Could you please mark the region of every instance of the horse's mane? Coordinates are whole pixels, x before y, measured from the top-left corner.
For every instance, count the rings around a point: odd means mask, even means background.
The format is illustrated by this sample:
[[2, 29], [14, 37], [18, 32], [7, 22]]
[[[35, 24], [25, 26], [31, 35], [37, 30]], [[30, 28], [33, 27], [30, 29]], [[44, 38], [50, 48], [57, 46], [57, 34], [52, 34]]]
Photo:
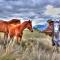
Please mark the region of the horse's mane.
[[24, 21], [23, 23], [16, 25], [16, 27], [20, 27], [20, 26], [25, 24], [25, 26], [29, 23], [31, 23], [30, 19], [29, 21]]
[[[16, 28], [20, 28], [20, 26], [25, 24], [31, 23], [31, 21], [24, 21], [24, 22], [16, 25], [10, 24], [10, 27], [11, 25], [13, 29]], [[26, 26], [27, 25], [25, 25], [25, 26]]]
[[13, 19], [8, 22], [9, 23], [15, 23], [19, 22], [20, 24], [20, 20], [18, 19]]
[[30, 23], [31, 23], [30, 19], [29, 21], [25, 21], [21, 24], [27, 23], [25, 24]]

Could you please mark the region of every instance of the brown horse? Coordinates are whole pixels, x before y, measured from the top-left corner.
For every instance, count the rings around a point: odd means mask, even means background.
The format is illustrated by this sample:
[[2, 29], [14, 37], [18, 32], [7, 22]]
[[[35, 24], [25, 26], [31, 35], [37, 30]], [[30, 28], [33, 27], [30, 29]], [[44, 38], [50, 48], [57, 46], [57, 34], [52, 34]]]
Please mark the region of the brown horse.
[[54, 21], [48, 20], [47, 23], [48, 21], [48, 26], [46, 30], [43, 31], [44, 33], [50, 36], [54, 35], [53, 34], [54, 26]]
[[24, 29], [26, 28], [30, 30], [32, 33], [33, 31], [32, 27], [32, 23], [29, 19], [29, 21], [26, 21], [21, 24], [15, 25], [17, 26], [10, 26], [9, 29], [9, 34], [10, 38], [16, 37], [17, 43], [19, 43], [18, 40], [19, 36], [20, 38], [19, 42], [20, 41], [21, 41]]
[[4, 32], [4, 38], [7, 37], [8, 37], [8, 26], [11, 24], [20, 24], [20, 20], [16, 19], [13, 19], [9, 21], [0, 20], [0, 32]]
[[48, 35], [52, 37], [52, 46], [54, 46], [55, 45], [54, 40], [54, 21], [50, 20], [48, 20], [48, 28], [45, 30], [43, 32]]

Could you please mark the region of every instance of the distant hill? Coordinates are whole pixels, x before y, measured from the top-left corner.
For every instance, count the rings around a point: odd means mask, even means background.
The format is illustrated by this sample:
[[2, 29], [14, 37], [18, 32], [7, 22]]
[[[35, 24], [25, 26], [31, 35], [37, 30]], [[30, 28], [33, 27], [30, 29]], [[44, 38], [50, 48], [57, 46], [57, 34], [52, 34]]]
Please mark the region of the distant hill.
[[41, 31], [45, 30], [48, 26], [46, 25], [36, 25], [32, 27], [34, 28], [33, 29]]

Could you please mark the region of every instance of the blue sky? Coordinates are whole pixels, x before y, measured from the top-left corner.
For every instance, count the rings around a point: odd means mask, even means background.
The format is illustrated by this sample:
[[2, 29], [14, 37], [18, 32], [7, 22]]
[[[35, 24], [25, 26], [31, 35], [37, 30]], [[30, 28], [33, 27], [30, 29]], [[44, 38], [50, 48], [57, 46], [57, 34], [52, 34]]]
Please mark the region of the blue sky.
[[[33, 22], [33, 26], [35, 24], [45, 24], [47, 20], [51, 18], [55, 20], [60, 18], [60, 0], [0, 0], [0, 18], [5, 19], [16, 18], [17, 17], [23, 20], [26, 19], [31, 19]], [[45, 23], [43, 23], [43, 22], [44, 22]]]

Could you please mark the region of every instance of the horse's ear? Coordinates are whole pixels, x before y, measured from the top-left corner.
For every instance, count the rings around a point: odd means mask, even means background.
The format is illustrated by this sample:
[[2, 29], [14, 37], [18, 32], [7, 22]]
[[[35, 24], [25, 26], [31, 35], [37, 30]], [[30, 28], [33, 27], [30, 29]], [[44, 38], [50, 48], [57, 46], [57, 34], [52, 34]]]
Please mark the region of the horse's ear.
[[30, 19], [29, 22], [30, 23], [31, 23]]

